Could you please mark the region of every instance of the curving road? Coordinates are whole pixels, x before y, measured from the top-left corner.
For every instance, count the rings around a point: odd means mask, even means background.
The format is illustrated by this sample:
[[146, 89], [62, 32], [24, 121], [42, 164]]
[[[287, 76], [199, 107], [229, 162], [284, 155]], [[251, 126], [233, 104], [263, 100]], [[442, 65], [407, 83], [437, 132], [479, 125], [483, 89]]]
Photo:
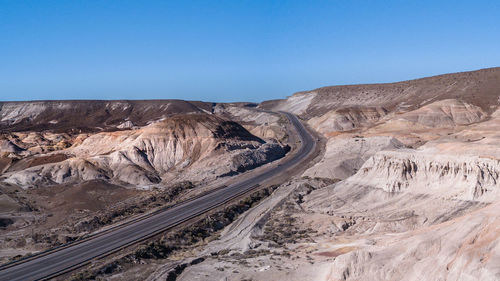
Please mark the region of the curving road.
[[203, 196], [124, 226], [105, 233], [54, 251], [27, 260], [19, 263], [0, 267], [0, 281], [48, 279], [79, 267], [91, 260], [111, 253], [124, 247], [141, 241], [215, 208], [256, 187], [260, 184], [279, 175], [285, 174], [291, 168], [303, 162], [315, 148], [315, 143], [313, 138], [294, 115], [282, 111], [294, 126], [301, 140], [301, 145], [297, 152], [285, 162], [256, 176], [214, 191]]

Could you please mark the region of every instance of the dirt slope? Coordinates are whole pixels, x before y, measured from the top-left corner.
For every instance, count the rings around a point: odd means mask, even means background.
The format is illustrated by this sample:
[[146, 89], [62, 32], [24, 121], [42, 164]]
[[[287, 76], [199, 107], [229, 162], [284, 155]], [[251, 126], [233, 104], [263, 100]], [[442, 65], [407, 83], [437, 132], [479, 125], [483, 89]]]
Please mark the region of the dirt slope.
[[395, 112], [412, 110], [439, 100], [456, 99], [478, 106], [490, 114], [499, 103], [498, 97], [500, 93], [500, 68], [490, 68], [476, 71], [448, 74], [400, 82], [384, 84], [351, 85], [324, 87], [309, 91], [297, 93], [285, 100], [269, 103], [263, 103], [261, 107], [288, 110], [309, 118], [322, 115], [331, 110], [343, 107], [360, 106], [374, 107], [379, 106]]

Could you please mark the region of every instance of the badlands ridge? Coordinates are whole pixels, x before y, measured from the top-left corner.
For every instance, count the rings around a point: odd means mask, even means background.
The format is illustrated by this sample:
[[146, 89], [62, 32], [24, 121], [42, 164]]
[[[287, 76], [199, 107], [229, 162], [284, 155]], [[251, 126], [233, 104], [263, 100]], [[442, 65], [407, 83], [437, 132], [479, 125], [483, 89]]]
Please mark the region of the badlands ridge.
[[[261, 166], [271, 165], [286, 155], [296, 142], [279, 110], [297, 114], [320, 139], [320, 153], [304, 172], [275, 187], [271, 195], [236, 218], [232, 223], [208, 238], [165, 258], [156, 259], [144, 258], [132, 265], [115, 262], [114, 270], [102, 271], [94, 276], [111, 280], [494, 280], [500, 279], [500, 177], [500, 67], [387, 84], [357, 85], [325, 87], [295, 94], [283, 100], [266, 101], [260, 104], [221, 104], [179, 101], [113, 101], [7, 102], [0, 105], [0, 154], [2, 256], [4, 260], [66, 242], [107, 225], [101, 218], [110, 210], [128, 204], [151, 207], [144, 202], [167, 192], [170, 198], [187, 198], [199, 190], [209, 189], [214, 183], [243, 175]], [[111, 219], [113, 223], [127, 215], [121, 215]]]

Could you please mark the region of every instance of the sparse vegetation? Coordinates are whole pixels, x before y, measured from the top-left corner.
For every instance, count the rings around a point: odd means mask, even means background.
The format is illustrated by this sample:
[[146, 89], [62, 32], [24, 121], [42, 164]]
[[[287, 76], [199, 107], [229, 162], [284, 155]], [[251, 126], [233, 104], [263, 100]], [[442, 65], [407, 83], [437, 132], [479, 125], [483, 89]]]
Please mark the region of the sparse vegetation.
[[[125, 255], [95, 269], [89, 269], [82, 273], [78, 273], [74, 278], [80, 278], [84, 276], [92, 278], [118, 272], [140, 262], [147, 262], [147, 260], [165, 259], [177, 251], [182, 251], [202, 242], [209, 237], [214, 235], [224, 227], [229, 224], [241, 214], [250, 208], [264, 198], [270, 195], [277, 186], [272, 186], [255, 192], [235, 203], [202, 219], [195, 223], [177, 230], [166, 233], [161, 237], [151, 241], [148, 244], [141, 246], [133, 252]], [[188, 265], [181, 265], [181, 267], [175, 269], [169, 280], [174, 280], [175, 272], [184, 270]], [[226, 255], [230, 251], [223, 250], [217, 253], [212, 253], [212, 256], [221, 256]], [[246, 254], [250, 257], [264, 253], [251, 251]], [[194, 264], [201, 262], [198, 258]], [[71, 279], [74, 280], [83, 280], [81, 279]]]

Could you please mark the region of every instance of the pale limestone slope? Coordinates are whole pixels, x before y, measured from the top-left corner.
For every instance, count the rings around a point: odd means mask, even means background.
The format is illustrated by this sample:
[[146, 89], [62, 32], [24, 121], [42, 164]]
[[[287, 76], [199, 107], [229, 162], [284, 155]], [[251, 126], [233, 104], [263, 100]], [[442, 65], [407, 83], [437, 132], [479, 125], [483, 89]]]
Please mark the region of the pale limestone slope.
[[356, 173], [369, 158], [379, 151], [386, 150], [397, 149], [405, 146], [395, 138], [386, 136], [361, 137], [353, 135], [347, 135], [330, 138], [327, 143], [325, 153], [320, 161], [304, 173], [304, 176], [337, 179], [344, 179], [349, 177]]
[[500, 276], [500, 247], [500, 233], [498, 213], [500, 209], [500, 204], [496, 203], [487, 207], [447, 222], [392, 236], [390, 239], [382, 239], [375, 245], [369, 245], [360, 250], [351, 252], [336, 258], [332, 265], [331, 270], [325, 280], [446, 280], [497, 280]]
[[435, 195], [447, 198], [466, 200], [478, 200], [490, 202], [498, 200], [500, 185], [499, 179], [500, 173], [500, 160], [484, 158], [477, 156], [463, 156], [439, 154], [408, 150], [401, 151], [385, 151], [377, 153], [367, 161], [353, 177], [349, 178], [347, 182], [379, 188], [389, 192], [410, 192]]

